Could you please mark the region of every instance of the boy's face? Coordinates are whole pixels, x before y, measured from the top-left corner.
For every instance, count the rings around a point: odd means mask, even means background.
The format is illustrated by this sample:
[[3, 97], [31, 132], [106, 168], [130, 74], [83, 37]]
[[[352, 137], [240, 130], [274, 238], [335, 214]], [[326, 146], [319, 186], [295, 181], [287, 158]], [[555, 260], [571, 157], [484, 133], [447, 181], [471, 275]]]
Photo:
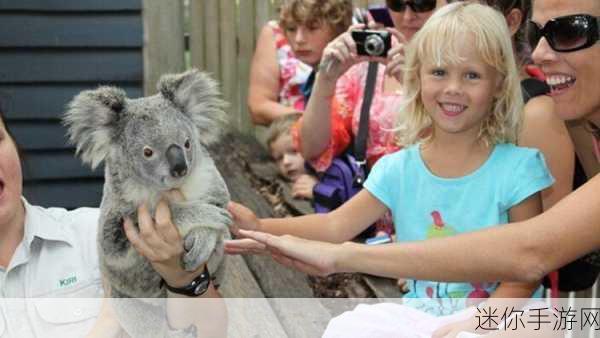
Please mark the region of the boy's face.
[[292, 181], [296, 180], [300, 175], [305, 174], [304, 159], [300, 153], [294, 148], [291, 135], [283, 133], [270, 144], [271, 154], [275, 161], [281, 174], [285, 177]]

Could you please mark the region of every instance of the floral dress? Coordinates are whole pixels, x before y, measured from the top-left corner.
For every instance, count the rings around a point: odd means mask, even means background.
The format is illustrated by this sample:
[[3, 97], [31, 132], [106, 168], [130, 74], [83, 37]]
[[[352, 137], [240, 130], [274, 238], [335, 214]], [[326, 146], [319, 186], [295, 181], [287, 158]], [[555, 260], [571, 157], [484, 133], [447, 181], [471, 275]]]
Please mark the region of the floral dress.
[[[356, 65], [349, 69], [336, 83], [336, 91], [331, 104], [331, 136], [328, 148], [318, 157], [309, 161], [317, 172], [323, 172], [331, 165], [333, 158], [342, 154], [352, 143], [357, 134], [359, 124], [368, 64], [364, 62]], [[379, 67], [370, 110], [369, 129], [366, 154], [368, 167], [372, 167], [376, 161], [384, 155], [394, 152], [400, 149], [396, 142], [393, 130], [403, 94], [399, 92], [384, 92], [384, 77], [385, 66], [380, 64]], [[377, 229], [390, 233], [394, 228], [389, 214], [376, 224]], [[301, 150], [300, 133], [302, 120], [301, 118], [291, 131], [296, 148]]]
[[295, 57], [291, 47], [282, 29], [276, 21], [270, 21], [266, 24], [272, 29], [275, 39], [277, 57], [277, 61], [279, 68], [279, 83], [280, 87], [279, 98], [279, 103], [297, 109], [295, 110], [304, 111], [304, 97], [301, 90], [302, 86], [306, 81], [312, 70], [312, 67], [304, 63]]

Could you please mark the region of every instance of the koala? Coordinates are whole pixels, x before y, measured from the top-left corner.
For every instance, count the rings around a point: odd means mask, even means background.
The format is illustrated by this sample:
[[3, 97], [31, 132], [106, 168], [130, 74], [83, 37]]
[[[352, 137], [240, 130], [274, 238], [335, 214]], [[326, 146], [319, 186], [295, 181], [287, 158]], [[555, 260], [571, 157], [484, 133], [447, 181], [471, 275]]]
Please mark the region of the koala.
[[231, 217], [225, 208], [230, 197], [225, 183], [206, 148], [220, 139], [227, 123], [224, 101], [220, 99], [217, 83], [202, 72], [192, 70], [181, 74], [163, 75], [158, 83], [158, 95], [129, 100], [123, 90], [107, 86], [81, 92], [69, 104], [63, 122], [68, 130], [68, 137], [82, 161], [95, 169], [100, 163], [105, 162], [105, 179], [98, 233], [98, 245], [101, 270], [112, 297], [152, 298], [166, 296], [166, 289], [161, 283], [161, 277], [156, 273], [147, 259], [137, 253], [128, 240], [123, 229], [123, 219], [128, 217], [137, 224], [137, 208], [145, 202], [153, 215], [158, 202], [166, 191], [180, 189], [185, 201], [168, 201], [173, 223], [177, 226], [184, 242], [183, 267], [191, 272], [208, 260], [208, 271], [219, 279], [223, 271], [223, 241], [227, 238]]

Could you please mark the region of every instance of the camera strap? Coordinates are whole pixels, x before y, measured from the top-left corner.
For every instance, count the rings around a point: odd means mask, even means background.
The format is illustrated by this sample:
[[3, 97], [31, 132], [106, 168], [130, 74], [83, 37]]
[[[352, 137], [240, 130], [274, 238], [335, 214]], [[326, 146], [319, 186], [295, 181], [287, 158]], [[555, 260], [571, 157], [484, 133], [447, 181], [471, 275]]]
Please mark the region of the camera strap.
[[358, 129], [357, 136], [354, 143], [354, 153], [357, 163], [363, 168], [365, 173], [367, 173], [366, 158], [366, 151], [369, 128], [369, 121], [370, 109], [373, 97], [379, 64], [376, 62], [369, 62], [365, 85], [365, 89], [363, 95], [363, 100], [361, 108], [361, 112]]

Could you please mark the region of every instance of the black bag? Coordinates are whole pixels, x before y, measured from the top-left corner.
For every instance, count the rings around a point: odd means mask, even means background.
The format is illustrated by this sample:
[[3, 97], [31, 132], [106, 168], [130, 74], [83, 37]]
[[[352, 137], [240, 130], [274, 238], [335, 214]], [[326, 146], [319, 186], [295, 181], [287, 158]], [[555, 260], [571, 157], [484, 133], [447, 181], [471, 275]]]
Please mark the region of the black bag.
[[[560, 268], [557, 272], [558, 285], [552, 285], [557, 282], [553, 280], [553, 275], [552, 273], [544, 278], [543, 285], [548, 288], [553, 288], [565, 292], [585, 290], [593, 286], [597, 279], [600, 272], [600, 251], [596, 251], [578, 259]], [[538, 79], [530, 78], [522, 81], [521, 85], [525, 102], [536, 96], [548, 94], [550, 89], [546, 83]], [[587, 179], [579, 162], [576, 158], [576, 163], [574, 179], [574, 189], [578, 188], [581, 184], [585, 183]]]

